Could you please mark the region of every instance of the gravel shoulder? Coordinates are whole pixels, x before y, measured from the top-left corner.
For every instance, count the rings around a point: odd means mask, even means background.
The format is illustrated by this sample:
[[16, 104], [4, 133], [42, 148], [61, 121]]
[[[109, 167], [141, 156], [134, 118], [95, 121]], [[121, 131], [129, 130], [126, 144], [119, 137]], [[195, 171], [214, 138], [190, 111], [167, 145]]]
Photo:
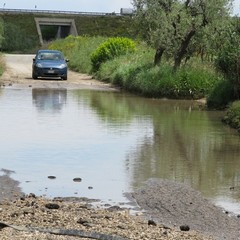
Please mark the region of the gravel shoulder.
[[[48, 199], [32, 194], [27, 196], [22, 193], [18, 183], [11, 178], [12, 171], [2, 169], [0, 178], [0, 239], [16, 239], [60, 239], [89, 239], [84, 237], [64, 235], [58, 235], [39, 231], [42, 229], [54, 230], [58, 229], [63, 230], [81, 230], [88, 233], [95, 232], [108, 235], [110, 237], [100, 239], [120, 239], [169, 240], [173, 239], [196, 240], [222, 239], [235, 240], [240, 239], [239, 222], [238, 218], [227, 214], [221, 209], [214, 206], [201, 196], [201, 194], [186, 186], [176, 183], [160, 180], [152, 180], [146, 183], [146, 185], [130, 194], [132, 198], [142, 210], [132, 213], [129, 209], [116, 207], [100, 208], [95, 205], [91, 205], [91, 201], [86, 199]], [[67, 81], [45, 79], [31, 80], [31, 66], [33, 55], [12, 55], [8, 54], [3, 57], [6, 64], [6, 71], [0, 79], [0, 84], [2, 88], [55, 88], [78, 89], [101, 89], [109, 91], [119, 91], [110, 85], [97, 81], [90, 76], [69, 71], [69, 76]], [[3, 227], [1, 223], [10, 224], [23, 227], [36, 227], [40, 229], [29, 231], [17, 231], [9, 227]], [[189, 231], [180, 230], [180, 226], [190, 227]]]
[[240, 239], [240, 218], [231, 214], [216, 206], [202, 196], [200, 192], [194, 190], [190, 187], [183, 184], [166, 180], [156, 179], [150, 179], [142, 188], [135, 191], [132, 196], [137, 202], [140, 207], [145, 211], [145, 216], [153, 220], [158, 223], [164, 223], [167, 227], [187, 226], [191, 229], [201, 232], [220, 240], [224, 239], [233, 240]]

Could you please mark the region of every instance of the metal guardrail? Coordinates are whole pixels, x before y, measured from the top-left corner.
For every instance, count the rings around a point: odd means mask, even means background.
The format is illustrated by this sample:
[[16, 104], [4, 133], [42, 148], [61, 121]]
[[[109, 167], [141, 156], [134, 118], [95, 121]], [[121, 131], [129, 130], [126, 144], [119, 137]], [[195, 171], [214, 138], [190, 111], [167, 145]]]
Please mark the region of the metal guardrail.
[[98, 16], [123, 16], [119, 13], [115, 13], [115, 12], [110, 13], [98, 12], [87, 12], [69, 11], [65, 11], [47, 10], [41, 10], [33, 9], [35, 10], [25, 9], [14, 9], [0, 8], [0, 13], [25, 13], [42, 14], [58, 14], [75, 15], [81, 15]]

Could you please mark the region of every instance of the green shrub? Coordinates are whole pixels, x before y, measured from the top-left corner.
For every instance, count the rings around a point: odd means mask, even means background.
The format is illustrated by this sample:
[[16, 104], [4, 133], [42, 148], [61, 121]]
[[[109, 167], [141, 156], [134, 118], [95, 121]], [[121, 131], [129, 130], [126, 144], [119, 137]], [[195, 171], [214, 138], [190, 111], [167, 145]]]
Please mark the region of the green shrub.
[[153, 62], [154, 50], [138, 44], [137, 51], [134, 53], [125, 55], [106, 62], [102, 64], [99, 70], [96, 74], [96, 77], [101, 80], [107, 81], [117, 85], [129, 91], [150, 97], [159, 97], [178, 98], [197, 99], [205, 97], [213, 88], [218, 81], [219, 83], [219, 77], [212, 68], [207, 67], [202, 64], [194, 65], [193, 64], [179, 69], [175, 74], [172, 70], [171, 64], [163, 63], [160, 67], [154, 66]]
[[94, 73], [95, 72], [99, 70], [101, 64], [106, 61], [125, 54], [130, 52], [134, 52], [136, 49], [136, 45], [134, 41], [127, 38], [118, 37], [114, 38], [110, 38], [105, 42], [100, 45], [91, 55], [91, 60]]
[[100, 44], [102, 44], [108, 38], [104, 37], [97, 36], [95, 37], [82, 37], [77, 41], [70, 54], [69, 55], [69, 59], [72, 59], [69, 63], [69, 67], [74, 70], [82, 73], [86, 73], [90, 74], [92, 70], [91, 56], [92, 52], [94, 52]]
[[201, 66], [199, 63], [197, 66], [191, 65], [184, 67], [180, 68], [173, 77], [174, 79], [175, 77], [175, 87], [179, 94], [181, 98], [187, 98], [198, 99], [203, 98], [210, 93], [210, 92], [219, 81], [219, 76], [212, 69], [206, 68], [206, 67], [202, 62]]
[[75, 37], [71, 35], [70, 35], [64, 39], [59, 39], [54, 41], [49, 44], [48, 48], [52, 50], [57, 50], [61, 51], [67, 56], [72, 50], [76, 44], [81, 38], [82, 37]]
[[237, 36], [235, 37], [233, 36], [231, 40], [225, 47], [223, 51], [221, 52], [216, 60], [216, 65], [217, 67], [233, 85], [234, 87], [234, 93], [235, 99], [239, 99], [240, 95], [240, 36], [235, 35]]
[[236, 101], [232, 103], [223, 119], [223, 123], [224, 121], [225, 123], [230, 125], [232, 127], [238, 129], [239, 133], [240, 131], [240, 101]]
[[29, 52], [29, 50], [33, 49], [37, 46], [38, 40], [36, 36], [27, 34], [24, 29], [18, 28], [20, 27], [16, 25], [11, 23], [6, 23], [5, 21], [4, 26], [4, 38], [2, 42], [2, 50], [5, 51], [11, 51], [9, 52], [18, 51], [25, 51]]
[[234, 88], [232, 83], [226, 80], [223, 80], [218, 83], [209, 95], [207, 99], [207, 104], [208, 108], [219, 109], [221, 109], [226, 108], [226, 107], [229, 103], [233, 101], [234, 97]]

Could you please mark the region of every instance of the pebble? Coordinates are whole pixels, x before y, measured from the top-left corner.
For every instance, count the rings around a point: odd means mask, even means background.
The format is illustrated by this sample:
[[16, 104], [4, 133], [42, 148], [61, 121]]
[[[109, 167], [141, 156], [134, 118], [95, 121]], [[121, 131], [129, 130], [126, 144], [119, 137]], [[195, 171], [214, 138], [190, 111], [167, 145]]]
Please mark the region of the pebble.
[[31, 198], [36, 198], [36, 195], [34, 193], [30, 193], [28, 196]]
[[74, 178], [73, 181], [76, 182], [81, 182], [83, 180], [80, 178]]
[[148, 220], [148, 225], [157, 226], [156, 222], [152, 220]]
[[53, 203], [49, 203], [45, 204], [45, 207], [49, 209], [58, 209], [61, 207], [57, 204]]
[[181, 225], [180, 228], [181, 231], [189, 231], [190, 229], [191, 228], [187, 225]]
[[48, 176], [49, 179], [56, 179], [56, 176]]

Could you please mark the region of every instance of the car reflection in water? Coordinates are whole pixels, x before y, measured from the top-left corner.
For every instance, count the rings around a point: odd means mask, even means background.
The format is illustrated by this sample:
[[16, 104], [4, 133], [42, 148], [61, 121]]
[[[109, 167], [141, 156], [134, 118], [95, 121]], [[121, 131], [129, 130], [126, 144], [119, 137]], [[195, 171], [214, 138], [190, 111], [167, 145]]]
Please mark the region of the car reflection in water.
[[43, 111], [60, 112], [67, 101], [67, 90], [65, 89], [32, 89], [32, 96], [33, 102], [37, 109], [42, 112]]

